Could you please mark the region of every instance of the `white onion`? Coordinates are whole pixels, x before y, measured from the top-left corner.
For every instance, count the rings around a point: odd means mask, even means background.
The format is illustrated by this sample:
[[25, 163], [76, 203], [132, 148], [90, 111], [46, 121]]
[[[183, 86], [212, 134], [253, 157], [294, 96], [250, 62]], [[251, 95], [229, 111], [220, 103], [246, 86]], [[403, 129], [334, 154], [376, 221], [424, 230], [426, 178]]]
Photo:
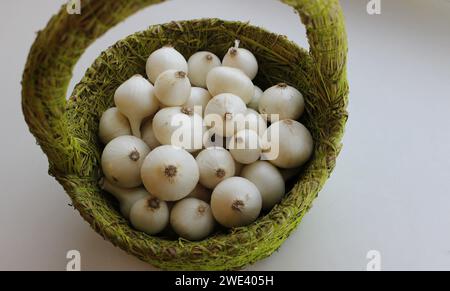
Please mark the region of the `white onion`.
[[175, 232], [182, 237], [191, 241], [196, 241], [204, 239], [213, 232], [215, 225], [215, 221], [209, 204], [201, 200], [193, 198], [187, 198], [175, 204], [170, 215], [170, 223]]
[[285, 193], [285, 182], [281, 174], [277, 168], [268, 162], [264, 161], [258, 161], [250, 165], [245, 166], [242, 171], [241, 176], [247, 179], [253, 183], [259, 189], [262, 199], [262, 207], [267, 210], [272, 209], [276, 204], [280, 202], [283, 197]]
[[208, 74], [213, 68], [221, 66], [221, 62], [219, 58], [214, 54], [206, 51], [202, 51], [196, 53], [189, 58], [188, 62], [189, 78], [194, 86], [203, 87], [201, 88], [206, 88], [206, 79]]
[[204, 150], [197, 156], [196, 160], [199, 168], [200, 174], [200, 183], [207, 188], [212, 189], [218, 184], [222, 181], [226, 179], [235, 175], [235, 166], [234, 161], [230, 153], [226, 150], [222, 148], [217, 147], [215, 148], [209, 148]]
[[150, 235], [158, 234], [165, 229], [169, 222], [169, 210], [166, 202], [162, 201], [155, 197], [150, 196], [150, 197], [142, 199], [136, 202], [131, 209], [130, 214], [130, 221], [134, 228], [138, 230], [146, 233]]
[[179, 71], [188, 72], [188, 67], [186, 59], [175, 49], [171, 46], [166, 46], [157, 50], [150, 55], [147, 61], [146, 67], [147, 75], [150, 81], [154, 84], [159, 75], [168, 70], [174, 70]]
[[116, 105], [119, 111], [128, 118], [132, 131], [133, 135], [139, 138], [141, 137], [140, 128], [142, 121], [147, 117], [151, 116], [158, 110], [159, 106], [158, 101], [154, 95], [154, 87], [144, 78], [140, 75], [135, 75], [120, 86], [115, 92], [114, 99]]
[[156, 138], [153, 131], [153, 123], [152, 119], [148, 119], [148, 120], [144, 122], [141, 128], [142, 138], [142, 139], [149, 147], [152, 150], [161, 145], [161, 144]]
[[240, 97], [244, 102], [245, 104], [249, 103], [252, 99], [254, 95], [255, 88], [251, 80], [240, 70], [235, 68], [227, 67], [216, 67], [210, 71], [207, 77], [207, 87], [212, 96], [216, 96], [220, 94], [227, 93], [233, 94]]
[[243, 164], [250, 164], [260, 159], [262, 152], [260, 139], [258, 135], [255, 131], [251, 130], [241, 130], [231, 139], [229, 147], [231, 154], [236, 161]]
[[184, 148], [185, 149], [190, 152], [194, 152], [203, 148], [203, 134], [205, 130], [201, 116], [195, 113], [193, 108], [185, 107], [169, 107], [161, 110], [156, 114], [153, 120], [153, 132], [157, 140], [164, 145], [172, 145]]
[[214, 133], [214, 129], [209, 129], [205, 134], [203, 140], [203, 142], [204, 148], [219, 147], [225, 148], [227, 145], [227, 138], [225, 138], [221, 136]]
[[243, 48], [239, 48], [239, 41], [236, 41], [235, 47], [230, 48], [228, 52], [225, 56], [223, 60], [223, 66], [231, 67], [239, 69], [242, 71], [252, 80], [257, 76], [258, 70], [258, 63], [256, 58], [253, 53], [248, 50]]
[[207, 106], [205, 110], [205, 122], [206, 126], [212, 127], [212, 132], [220, 136], [229, 137], [234, 135], [235, 131], [236, 123], [245, 118], [247, 110], [245, 103], [237, 96], [232, 94], [225, 93], [218, 95], [211, 99]]
[[313, 139], [309, 131], [299, 122], [292, 120], [285, 120], [278, 122], [271, 125], [266, 132], [263, 138], [264, 141], [268, 142], [270, 152], [266, 148], [262, 158], [267, 160], [279, 168], [290, 169], [299, 167], [306, 163], [312, 155], [314, 146]]
[[102, 115], [99, 126], [99, 137], [103, 144], [107, 144], [114, 139], [120, 136], [131, 135], [131, 130], [129, 122], [127, 118], [122, 114], [121, 114], [117, 108], [113, 107], [105, 111]]
[[267, 123], [263, 117], [258, 112], [254, 110], [249, 108], [246, 113], [245, 116], [244, 123], [238, 123], [237, 126], [237, 131], [240, 131], [246, 129], [255, 131], [259, 136], [263, 136], [263, 135], [267, 129]]
[[191, 94], [191, 84], [184, 71], [169, 70], [162, 73], [157, 79], [155, 83], [155, 95], [158, 99], [160, 103], [166, 106], [180, 106], [187, 102]]
[[150, 197], [150, 195], [145, 188], [141, 187], [129, 189], [119, 187], [115, 185], [111, 182], [105, 178], [102, 178], [99, 183], [100, 188], [106, 191], [111, 194], [119, 201], [120, 205], [120, 210], [123, 216], [127, 219], [129, 219], [131, 209], [134, 204], [138, 201], [144, 198]]
[[[205, 89], [197, 87], [192, 87], [190, 96], [188, 100], [183, 106], [184, 107], [192, 107], [195, 109], [196, 113], [202, 116], [203, 116], [207, 105], [211, 99], [212, 97], [209, 92]], [[202, 109], [198, 111], [197, 110], [197, 109]]]
[[205, 203], [210, 203], [212, 191], [208, 189], [203, 186], [199, 183], [194, 189], [186, 198], [195, 198], [207, 202]]
[[251, 182], [246, 179], [239, 177], [232, 177], [220, 183], [214, 190], [211, 199], [211, 208], [215, 219], [222, 225], [229, 228], [249, 225], [257, 219], [262, 209], [262, 200], [261, 195], [257, 187]]
[[142, 166], [141, 174], [144, 185], [151, 194], [164, 201], [176, 201], [184, 198], [191, 193], [199, 181], [199, 170], [195, 159], [187, 152], [180, 148], [165, 145], [154, 149], [146, 158]]
[[121, 136], [111, 141], [104, 149], [101, 159], [102, 170], [106, 177], [117, 185], [123, 188], [133, 188], [141, 185], [142, 183], [140, 176], [140, 171], [143, 161], [150, 151], [149, 147], [141, 140], [133, 136]]
[[263, 95], [263, 91], [257, 86], [255, 86], [255, 92], [253, 97], [250, 102], [247, 106], [252, 109], [256, 111], [259, 111], [259, 105], [260, 99], [262, 96]]
[[[274, 122], [279, 120], [283, 120], [288, 119], [296, 120], [300, 118], [304, 112], [305, 106], [305, 102], [302, 94], [296, 89], [284, 83], [281, 83], [266, 90], [261, 97], [259, 103], [259, 113], [268, 115], [268, 121]], [[276, 120], [272, 120], [270, 115], [275, 114], [280, 117]]]

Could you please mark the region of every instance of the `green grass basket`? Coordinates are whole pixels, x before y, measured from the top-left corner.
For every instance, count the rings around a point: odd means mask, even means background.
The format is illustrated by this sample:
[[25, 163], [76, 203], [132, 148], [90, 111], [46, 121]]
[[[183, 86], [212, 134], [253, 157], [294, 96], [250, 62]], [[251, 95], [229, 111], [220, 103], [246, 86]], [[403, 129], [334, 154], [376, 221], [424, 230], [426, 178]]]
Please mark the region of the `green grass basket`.
[[[296, 9], [306, 27], [310, 48], [309, 53], [286, 38], [247, 23], [208, 19], [177, 22], [154, 26], [123, 39], [101, 54], [75, 89], [68, 102], [65, 97], [74, 65], [88, 46], [109, 29], [141, 8], [164, 1], [158, 0], [84, 0], [82, 4], [82, 15], [69, 15], [64, 7], [50, 21], [45, 29], [40, 31], [29, 55], [23, 78], [22, 104], [26, 121], [49, 160], [49, 173], [59, 181], [71, 198], [74, 206], [95, 231], [127, 252], [155, 266], [168, 270], [226, 270], [239, 269], [266, 257], [275, 252], [300, 222], [332, 171], [339, 151], [347, 117], [346, 111], [348, 91], [346, 72], [347, 42], [342, 11], [338, 0], [283, 0]], [[219, 233], [201, 242], [191, 242], [153, 237], [134, 230], [118, 212], [116, 202], [99, 189], [98, 181], [101, 176], [100, 161], [102, 147], [97, 137], [99, 119], [104, 111], [113, 105], [113, 93], [121, 83], [136, 73], [145, 74], [145, 62], [150, 53], [164, 45], [171, 44], [187, 57], [199, 50], [209, 50], [222, 57], [235, 40], [240, 38], [242, 46], [255, 53], [260, 65], [260, 72], [255, 83], [265, 88], [282, 81], [297, 87], [304, 93], [307, 104], [306, 114], [302, 121], [311, 131], [315, 141], [314, 157], [305, 167], [298, 180], [281, 204], [249, 226], [235, 229], [227, 233]]]

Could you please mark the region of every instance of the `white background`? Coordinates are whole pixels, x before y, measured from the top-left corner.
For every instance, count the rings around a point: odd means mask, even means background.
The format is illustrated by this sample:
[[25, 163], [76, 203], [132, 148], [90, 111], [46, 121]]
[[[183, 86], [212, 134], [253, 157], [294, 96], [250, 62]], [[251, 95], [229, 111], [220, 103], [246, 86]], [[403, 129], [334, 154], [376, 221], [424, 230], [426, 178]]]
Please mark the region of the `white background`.
[[[249, 270], [366, 270], [366, 253], [373, 249], [381, 252], [383, 270], [450, 269], [450, 56], [450, 2], [443, 0], [382, 0], [382, 15], [370, 16], [366, 13], [367, 0], [344, 0], [342, 4], [346, 15], [349, 40], [350, 117], [344, 142], [345, 146], [333, 175], [299, 228], [273, 256], [252, 266]], [[65, 270], [66, 252], [72, 249], [81, 251], [83, 270], [152, 270], [150, 266], [114, 247], [94, 232], [69, 205], [69, 199], [57, 182], [47, 175], [47, 161], [27, 129], [20, 108], [20, 81], [27, 54], [38, 30], [44, 27], [51, 15], [56, 13], [63, 0], [4, 0], [0, 5], [0, 128], [3, 133], [0, 144], [0, 270]], [[273, 0], [182, 0], [173, 0], [145, 10], [111, 31], [90, 48], [76, 67], [72, 86], [78, 82], [87, 68], [99, 53], [120, 38], [153, 24], [175, 20], [210, 17], [247, 21], [285, 35], [306, 47], [305, 32], [291, 8]]]

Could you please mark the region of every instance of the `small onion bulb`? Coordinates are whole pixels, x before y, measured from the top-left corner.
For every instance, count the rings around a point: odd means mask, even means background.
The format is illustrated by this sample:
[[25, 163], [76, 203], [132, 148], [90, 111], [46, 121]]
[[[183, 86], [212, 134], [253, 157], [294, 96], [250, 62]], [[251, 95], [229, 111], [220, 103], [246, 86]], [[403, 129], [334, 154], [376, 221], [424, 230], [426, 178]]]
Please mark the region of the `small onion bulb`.
[[276, 114], [280, 117], [278, 120], [282, 120], [289, 119], [296, 120], [300, 118], [304, 112], [305, 108], [305, 101], [303, 95], [296, 89], [284, 83], [281, 83], [277, 85], [266, 90], [263, 94], [260, 99], [259, 108], [259, 113], [267, 115], [268, 121], [275, 122], [275, 120], [271, 120], [271, 116], [269, 115]]
[[140, 128], [142, 122], [145, 118], [154, 114], [159, 108], [159, 104], [154, 94], [154, 89], [153, 85], [140, 75], [135, 75], [121, 85], [116, 91], [114, 97], [115, 104], [120, 112], [128, 118], [132, 131], [133, 135], [139, 138], [141, 137]]
[[218, 147], [214, 148], [209, 148], [204, 150], [197, 156], [196, 160], [199, 168], [200, 174], [200, 183], [204, 186], [209, 189], [213, 189], [221, 182], [226, 179], [235, 175], [235, 164], [233, 158], [229, 152], [223, 148]]
[[262, 199], [262, 208], [268, 210], [273, 208], [276, 204], [280, 202], [283, 197], [285, 193], [285, 182], [281, 174], [277, 168], [270, 163], [265, 161], [258, 161], [250, 165], [245, 166], [242, 171], [241, 176], [247, 179], [253, 183], [259, 189]]
[[188, 100], [183, 106], [184, 107], [192, 107], [194, 108], [196, 113], [201, 115], [202, 117], [203, 115], [207, 105], [211, 99], [212, 97], [209, 92], [205, 89], [197, 87], [192, 87], [190, 96]]
[[248, 107], [252, 109], [257, 111], [259, 110], [259, 106], [260, 98], [262, 97], [263, 93], [263, 91], [257, 86], [255, 86], [255, 92], [253, 97], [248, 105]]
[[195, 198], [207, 202], [205, 203], [210, 203], [212, 191], [208, 189], [203, 186], [199, 183], [194, 189], [186, 198]]
[[206, 126], [212, 126], [212, 132], [220, 136], [229, 137], [235, 135], [235, 128], [236, 124], [240, 119], [244, 119], [247, 111], [247, 108], [244, 102], [237, 96], [232, 94], [225, 93], [216, 96], [209, 102], [205, 110], [205, 120]]
[[177, 234], [186, 239], [192, 241], [196, 241], [204, 239], [213, 232], [215, 225], [215, 221], [209, 204], [201, 200], [193, 198], [187, 198], [177, 203], [176, 203], [171, 212], [170, 217], [170, 223], [173, 229]]
[[240, 70], [235, 68], [227, 67], [216, 67], [210, 71], [207, 77], [207, 87], [212, 96], [216, 96], [220, 94], [227, 93], [233, 94], [240, 97], [247, 105], [252, 99], [254, 95], [255, 88], [251, 80]]
[[219, 58], [214, 54], [206, 51], [202, 51], [196, 53], [189, 58], [188, 62], [189, 78], [194, 86], [203, 87], [201, 88], [206, 88], [206, 81], [208, 73], [214, 68], [221, 66], [221, 62]]
[[191, 193], [199, 182], [199, 169], [195, 159], [187, 152], [180, 148], [168, 145], [155, 148], [147, 157], [142, 165], [141, 174], [144, 185], [151, 194], [164, 201], [176, 201], [184, 198]]
[[211, 199], [211, 209], [216, 220], [222, 225], [229, 228], [249, 225], [257, 219], [262, 209], [262, 200], [261, 195], [257, 187], [253, 183], [246, 179], [239, 177], [232, 177], [220, 183], [213, 192]]
[[141, 140], [133, 136], [121, 136], [110, 142], [105, 148], [102, 155], [101, 160], [102, 169], [106, 177], [117, 185], [123, 188], [132, 188], [140, 186], [142, 183], [140, 176], [140, 171], [143, 161], [150, 151], [149, 147]]
[[129, 219], [132, 206], [138, 201], [144, 198], [150, 197], [150, 194], [143, 187], [128, 189], [119, 187], [115, 185], [111, 182], [105, 178], [102, 178], [99, 184], [102, 190], [104, 190], [111, 194], [119, 201], [120, 205], [120, 210], [123, 216], [127, 219]]
[[263, 135], [267, 129], [267, 123], [263, 117], [256, 111], [252, 109], [249, 108], [246, 113], [244, 121], [246, 123], [241, 123], [237, 124], [237, 131], [247, 129], [255, 131], [259, 136], [263, 136]]
[[158, 99], [160, 103], [166, 106], [180, 106], [187, 102], [191, 94], [191, 84], [184, 71], [168, 70], [161, 74], [157, 79], [155, 83], [155, 94]]
[[131, 130], [129, 122], [127, 118], [122, 114], [121, 114], [117, 108], [113, 107], [105, 111], [102, 116], [100, 121], [99, 128], [99, 137], [103, 144], [107, 144], [114, 139], [120, 136], [131, 135]]
[[243, 48], [239, 48], [240, 41], [236, 40], [235, 47], [230, 48], [228, 52], [225, 56], [223, 60], [223, 66], [236, 68], [242, 71], [252, 80], [257, 76], [258, 70], [258, 63], [256, 58], [253, 53], [248, 50]]
[[205, 129], [203, 125], [203, 120], [200, 115], [196, 114], [192, 107], [169, 107], [161, 110], [156, 114], [153, 120], [153, 132], [157, 140], [164, 145], [172, 145], [184, 148], [185, 149], [190, 152], [194, 152], [203, 148], [203, 134]]
[[[264, 159], [268, 159], [271, 163], [280, 168], [286, 169], [290, 169], [299, 167], [306, 163], [312, 155], [314, 147], [314, 143], [311, 134], [305, 126], [298, 122], [293, 120], [284, 120], [273, 124], [269, 127], [264, 136], [263, 140], [268, 142], [269, 149], [266, 149], [263, 155]], [[276, 157], [267, 157], [275, 152], [279, 152]], [[269, 155], [267, 152], [269, 150]]]
[[134, 228], [138, 230], [146, 233], [150, 235], [154, 235], [159, 233], [163, 231], [169, 223], [169, 217], [170, 213], [166, 202], [162, 201], [155, 197], [150, 196], [150, 197], [142, 199], [136, 202], [131, 209], [130, 214], [130, 221]]
[[203, 140], [203, 142], [204, 148], [219, 147], [226, 148], [227, 144], [228, 144], [227, 139], [229, 138], [225, 138], [216, 134], [215, 134], [213, 129], [209, 129], [205, 134]]
[[251, 130], [240, 130], [231, 140], [229, 146], [230, 152], [233, 158], [238, 162], [244, 164], [251, 164], [255, 162], [260, 159], [262, 152], [260, 139], [258, 135], [255, 131]]
[[170, 70], [174, 70], [179, 71], [188, 72], [188, 67], [186, 59], [176, 49], [171, 46], [166, 46], [157, 50], [150, 55], [147, 61], [146, 67], [147, 75], [150, 81], [154, 84], [161, 73]]
[[147, 119], [149, 120], [145, 121], [141, 128], [142, 138], [142, 139], [149, 147], [152, 150], [160, 146], [161, 144], [156, 138], [153, 131], [153, 120], [151, 119]]

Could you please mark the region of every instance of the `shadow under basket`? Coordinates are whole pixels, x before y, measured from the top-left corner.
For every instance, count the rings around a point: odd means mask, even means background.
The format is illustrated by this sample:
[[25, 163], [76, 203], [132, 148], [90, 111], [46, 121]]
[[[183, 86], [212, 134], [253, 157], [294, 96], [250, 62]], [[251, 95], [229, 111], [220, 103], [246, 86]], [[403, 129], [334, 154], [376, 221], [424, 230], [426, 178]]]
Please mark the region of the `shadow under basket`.
[[[71, 198], [74, 206], [95, 231], [127, 252], [157, 267], [168, 270], [236, 270], [269, 256], [278, 249], [300, 222], [332, 171], [339, 151], [347, 117], [346, 111], [348, 91], [346, 76], [347, 43], [342, 12], [338, 0], [285, 1], [298, 11], [306, 27], [310, 46], [310, 53], [283, 37], [246, 23], [207, 19], [177, 22], [155, 26], [125, 38], [101, 54], [75, 89], [68, 103], [65, 97], [74, 65], [87, 47], [114, 25], [140, 9], [162, 1], [140, 0], [83, 0], [82, 15], [68, 15], [64, 6], [50, 21], [46, 28], [39, 33], [30, 53], [23, 78], [22, 104], [26, 121], [49, 160], [49, 173], [59, 181]], [[120, 84], [137, 73], [144, 75], [146, 60], [153, 51], [170, 43], [187, 58], [197, 51], [208, 50], [222, 58], [237, 38], [241, 41], [241, 46], [251, 50], [257, 57], [261, 69], [254, 83], [264, 89], [281, 82], [286, 82], [302, 91], [306, 100], [306, 112], [301, 121], [312, 133], [315, 143], [314, 155], [302, 172], [291, 190], [279, 205], [249, 226], [218, 233], [200, 242], [190, 242], [183, 240], [171, 240], [147, 235], [133, 229], [118, 211], [114, 201], [99, 189], [98, 182], [101, 176], [100, 159], [103, 147], [97, 137], [99, 120], [103, 112], [112, 106], [114, 93]]]

